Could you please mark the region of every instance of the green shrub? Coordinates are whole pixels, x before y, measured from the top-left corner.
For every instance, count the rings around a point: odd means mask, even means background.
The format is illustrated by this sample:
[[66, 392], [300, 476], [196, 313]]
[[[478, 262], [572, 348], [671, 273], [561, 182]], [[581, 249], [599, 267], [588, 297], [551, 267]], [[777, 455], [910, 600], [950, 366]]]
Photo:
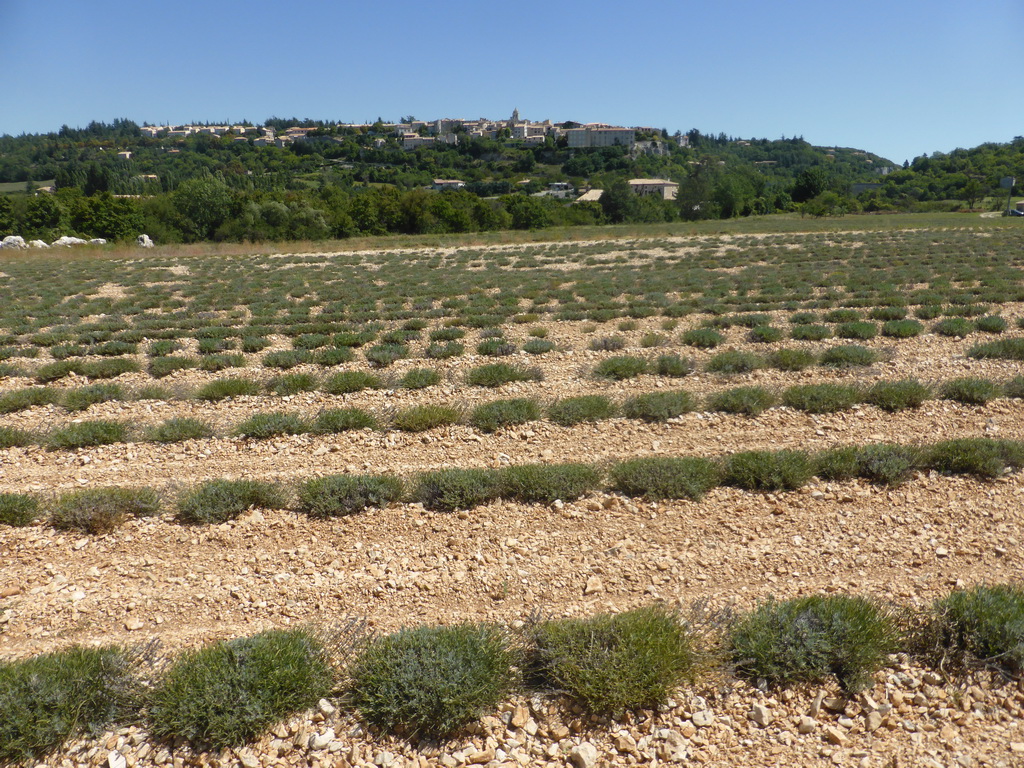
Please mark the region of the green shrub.
[[408, 736], [432, 738], [447, 737], [497, 705], [512, 687], [515, 657], [503, 632], [493, 626], [465, 624], [449, 627], [422, 627], [407, 629], [372, 641], [351, 665], [350, 701], [365, 720], [382, 729]]
[[964, 318], [946, 318], [933, 324], [931, 330], [935, 333], [943, 336], [950, 337], [963, 338], [969, 335], [974, 329], [974, 325], [968, 320]]
[[1016, 337], [975, 345], [967, 352], [967, 356], [976, 359], [1004, 359], [1018, 361], [1024, 361], [1024, 337]]
[[946, 314], [952, 317], [959, 317], [964, 318], [977, 317], [985, 314], [988, 310], [988, 306], [984, 305], [971, 304], [967, 303], [955, 303], [946, 308]]
[[312, 355], [312, 362], [317, 365], [325, 367], [332, 367], [344, 364], [350, 362], [355, 359], [355, 355], [349, 347], [330, 347], [315, 350]]
[[420, 432], [443, 426], [458, 424], [462, 416], [461, 410], [455, 407], [432, 403], [407, 407], [395, 414], [392, 424], [396, 429], [411, 432]]
[[860, 320], [861, 316], [858, 311], [851, 309], [834, 309], [825, 314], [824, 319], [825, 322], [836, 324], [854, 322]]
[[497, 357], [506, 356], [514, 354], [517, 348], [515, 344], [503, 338], [489, 338], [482, 341], [477, 345], [476, 350], [477, 354], [487, 356]]
[[104, 402], [124, 400], [124, 393], [122, 387], [117, 384], [101, 383], [67, 390], [61, 402], [62, 407], [70, 411], [78, 411], [87, 409], [90, 405]]
[[165, 377], [178, 370], [193, 369], [198, 367], [200, 362], [197, 358], [191, 357], [169, 356], [152, 359], [149, 364], [147, 370], [150, 376], [157, 379]]
[[1017, 585], [979, 585], [968, 590], [956, 591], [935, 603], [934, 610], [942, 644], [949, 651], [959, 656], [965, 661], [976, 661], [1000, 666], [1017, 675], [1024, 669], [1024, 589]]
[[430, 359], [447, 359], [457, 357], [461, 355], [465, 352], [465, 348], [463, 344], [456, 342], [449, 342], [444, 344], [436, 343], [430, 344], [425, 351], [424, 356]]
[[379, 377], [367, 372], [359, 371], [342, 371], [329, 376], [322, 384], [322, 390], [328, 394], [337, 395], [353, 393], [368, 389], [379, 389], [384, 385]]
[[617, 410], [614, 404], [607, 397], [600, 395], [585, 395], [557, 400], [548, 407], [548, 417], [557, 424], [568, 427], [585, 422], [593, 422], [613, 417]]
[[118, 647], [84, 648], [72, 647], [19, 661], [0, 661], [0, 764], [30, 764], [59, 749], [71, 738], [81, 735], [99, 735], [115, 722], [128, 719], [139, 706], [140, 689], [133, 672], [136, 662], [129, 653]]
[[94, 420], [75, 423], [51, 430], [45, 437], [45, 446], [51, 450], [68, 450], [105, 445], [127, 441], [129, 434], [129, 425], [123, 422], [104, 420]]
[[872, 675], [886, 664], [888, 654], [898, 649], [899, 633], [895, 623], [888, 613], [869, 600], [860, 597], [835, 594], [807, 596], [782, 602], [769, 600], [736, 621], [730, 632], [731, 653], [737, 674], [760, 685], [781, 686], [809, 683], [820, 684], [834, 676], [842, 687], [851, 692], [870, 687]]
[[370, 413], [358, 408], [341, 408], [339, 409], [328, 409], [318, 414], [311, 425], [311, 432], [318, 434], [334, 434], [352, 430], [365, 429], [379, 429], [378, 419]]
[[302, 434], [311, 431], [311, 426], [308, 421], [298, 414], [282, 412], [267, 412], [255, 414], [244, 420], [236, 426], [234, 433], [238, 436], [253, 439], [267, 439], [278, 436]]
[[922, 320], [933, 320], [939, 317], [943, 314], [943, 307], [939, 304], [923, 304], [914, 311], [914, 316]]
[[998, 315], [990, 315], [979, 318], [976, 322], [976, 326], [978, 330], [983, 332], [997, 334], [1004, 332], [1008, 326], [1006, 319]]
[[441, 378], [440, 374], [436, 369], [428, 368], [415, 368], [408, 371], [398, 382], [400, 387], [408, 389], [421, 389], [441, 383]]
[[286, 370], [296, 367], [299, 365], [312, 362], [312, 356], [310, 352], [306, 350], [301, 350], [294, 349], [290, 350], [281, 350], [267, 353], [262, 359], [262, 363], [264, 367]]
[[83, 367], [83, 363], [79, 361], [62, 360], [57, 362], [43, 365], [36, 369], [34, 377], [36, 382], [42, 384], [50, 383], [64, 378], [72, 373], [81, 374]]
[[872, 308], [869, 312], [869, 316], [871, 319], [889, 322], [903, 320], [907, 314], [907, 308], [903, 306], [880, 306]]
[[198, 354], [206, 356], [215, 355], [235, 348], [236, 344], [233, 340], [210, 338], [201, 338], [198, 342], [197, 348]]
[[328, 334], [312, 333], [302, 334], [292, 340], [292, 345], [294, 349], [301, 350], [313, 350], [325, 347], [331, 343], [331, 338]]
[[858, 476], [860, 468], [859, 459], [859, 448], [852, 446], [844, 446], [826, 450], [817, 454], [813, 458], [815, 475], [823, 479], [833, 481], [846, 481]]
[[146, 353], [151, 357], [163, 357], [181, 349], [180, 343], [175, 340], [158, 340], [150, 343]]
[[629, 379], [647, 372], [649, 363], [644, 359], [632, 356], [618, 356], [603, 360], [596, 366], [593, 373], [595, 377], [619, 381]]
[[395, 343], [380, 343], [365, 350], [364, 355], [365, 359], [372, 365], [379, 367], [385, 367], [389, 366], [398, 360], [409, 357], [409, 349], [405, 344]]
[[741, 327], [752, 329], [763, 327], [767, 327], [771, 321], [771, 316], [761, 313], [753, 313], [755, 314], [738, 315], [733, 318], [735, 324]]
[[726, 458], [723, 470], [723, 483], [743, 489], [763, 491], [793, 490], [806, 484], [814, 474], [814, 464], [805, 452], [781, 449], [780, 451], [747, 451], [734, 454]]
[[892, 412], [920, 407], [931, 395], [931, 391], [929, 387], [912, 378], [893, 382], [879, 382], [870, 387], [864, 394], [864, 402], [868, 403], [888, 412]]
[[875, 444], [861, 447], [857, 453], [858, 475], [876, 484], [894, 486], [906, 482], [915, 470], [922, 465], [921, 450], [915, 447], [890, 444]]
[[861, 396], [859, 389], [853, 386], [825, 383], [820, 384], [798, 385], [788, 388], [783, 392], [782, 399], [783, 404], [789, 407], [809, 413], [830, 413], [850, 409], [860, 400]]
[[494, 363], [476, 367], [469, 370], [466, 376], [467, 383], [472, 386], [497, 387], [507, 383], [529, 381], [541, 381], [543, 377], [539, 368], [528, 369], [504, 363]]
[[404, 484], [400, 478], [384, 475], [330, 475], [305, 481], [298, 486], [298, 510], [311, 516], [321, 518], [352, 515], [371, 507], [382, 507], [400, 500], [404, 492]]
[[751, 342], [758, 343], [774, 343], [780, 341], [784, 335], [783, 329], [768, 325], [761, 325], [753, 328], [748, 334], [748, 338]]
[[700, 500], [708, 490], [718, 485], [722, 473], [716, 463], [707, 459], [694, 457], [646, 457], [620, 462], [611, 468], [612, 488], [629, 496], [643, 496], [651, 500], [670, 499], [681, 499]]
[[696, 655], [687, 630], [676, 613], [660, 604], [613, 615], [604, 614], [585, 619], [567, 619], [540, 623], [533, 629], [534, 657], [531, 665], [539, 683], [566, 693], [590, 713], [609, 714], [642, 708], [654, 709], [663, 704], [677, 687], [694, 676]]
[[160, 495], [149, 487], [99, 487], [72, 491], [61, 495], [50, 507], [49, 521], [56, 529], [77, 530], [92, 534], [107, 533], [117, 528], [129, 517], [148, 517], [158, 513], [160, 506]]
[[455, 341], [462, 338], [467, 334], [463, 329], [450, 327], [436, 329], [430, 332], [429, 337], [432, 342], [446, 342]]
[[198, 419], [185, 417], [176, 417], [167, 420], [146, 430], [144, 434], [144, 439], [151, 442], [162, 443], [173, 443], [196, 439], [205, 439], [213, 436], [213, 428], [206, 423]]
[[790, 333], [790, 337], [795, 340], [814, 341], [822, 340], [832, 336], [832, 331], [828, 326], [819, 324], [811, 324], [807, 325], [796, 325], [791, 328]]
[[883, 323], [882, 330], [882, 335], [887, 337], [896, 338], [909, 338], [917, 336], [924, 332], [924, 327], [919, 321], [908, 319], [901, 319], [899, 320], [891, 320]]
[[817, 360], [816, 356], [812, 353], [808, 351], [799, 349], [779, 349], [771, 354], [768, 358], [768, 365], [779, 370], [786, 371], [800, 371], [816, 364]]
[[692, 395], [684, 390], [675, 390], [646, 393], [629, 398], [622, 405], [622, 415], [631, 419], [637, 419], [649, 422], [663, 422], [694, 410], [696, 406], [696, 402]]
[[29, 525], [39, 517], [39, 502], [34, 496], [18, 493], [0, 493], [0, 524], [15, 527], [21, 527]]
[[765, 365], [763, 359], [754, 354], [735, 350], [730, 350], [716, 354], [709, 359], [705, 365], [706, 372], [733, 374], [751, 372]]
[[131, 397], [136, 400], [147, 400], [168, 401], [173, 400], [180, 395], [170, 388], [157, 384], [143, 384], [133, 389], [131, 393]]
[[940, 385], [939, 393], [942, 398], [955, 401], [969, 405], [984, 405], [991, 400], [999, 397], [1002, 393], [1000, 385], [996, 382], [987, 379], [975, 377], [964, 377], [945, 381]]
[[947, 474], [965, 474], [988, 478], [1000, 477], [1007, 468], [1018, 468], [1024, 465], [1024, 443], [1017, 441], [996, 440], [985, 438], [961, 438], [935, 443], [927, 449], [925, 463], [928, 467]]
[[626, 346], [626, 340], [620, 336], [615, 336], [611, 337], [602, 337], [591, 339], [588, 344], [588, 348], [593, 351], [622, 351]]
[[682, 342], [686, 345], [701, 349], [712, 349], [724, 343], [725, 338], [722, 334], [715, 330], [710, 328], [696, 328], [684, 332], [682, 336]]
[[348, 331], [335, 334], [333, 341], [334, 346], [341, 347], [360, 347], [375, 339], [377, 335], [376, 331], [370, 330], [362, 331]]
[[92, 379], [105, 379], [114, 378], [125, 373], [139, 372], [140, 367], [134, 360], [115, 358], [88, 362], [84, 363], [81, 367], [81, 374]]
[[485, 432], [494, 432], [503, 427], [521, 424], [539, 419], [541, 415], [541, 408], [535, 400], [524, 398], [498, 400], [482, 404], [473, 409], [468, 420], [471, 425]]
[[287, 396], [309, 391], [316, 390], [319, 384], [318, 378], [312, 374], [304, 373], [294, 373], [273, 377], [264, 386], [266, 391], [279, 396]]
[[235, 480], [215, 479], [200, 484], [185, 493], [179, 498], [177, 506], [177, 517], [181, 522], [195, 524], [212, 524], [223, 523], [240, 515], [251, 508], [282, 509], [287, 506], [286, 494], [282, 488], [274, 483], [252, 480]]
[[707, 400], [707, 406], [710, 410], [752, 416], [756, 416], [777, 403], [777, 397], [766, 388], [755, 386], [747, 386], [729, 389], [710, 395]]
[[528, 334], [531, 338], [543, 339], [547, 337], [549, 332], [547, 328], [542, 326], [532, 327], [534, 328], [529, 329]]
[[679, 378], [692, 374], [696, 367], [693, 360], [679, 357], [678, 355], [667, 354], [661, 355], [656, 359], [654, 367], [655, 371], [658, 375]]
[[867, 340], [874, 338], [878, 334], [877, 324], [865, 321], [855, 321], [853, 322], [843, 323], [837, 326], [835, 335], [840, 338], [846, 339]]
[[242, 352], [250, 354], [257, 353], [262, 351], [272, 344], [269, 340], [260, 336], [243, 336], [241, 340], [241, 348]]
[[452, 468], [422, 474], [417, 477], [412, 494], [414, 500], [421, 503], [429, 509], [447, 512], [463, 509], [471, 509], [499, 498], [501, 490], [501, 476], [499, 472], [485, 469], [462, 469]]
[[260, 384], [255, 380], [243, 378], [226, 378], [212, 381], [205, 384], [196, 392], [195, 396], [198, 400], [214, 402], [233, 397], [259, 395], [262, 390]]
[[597, 469], [589, 465], [579, 464], [561, 464], [559, 465], [528, 465], [510, 466], [501, 470], [499, 481], [501, 497], [527, 503], [552, 503], [557, 500], [571, 501], [597, 489], [601, 480], [601, 474]]
[[15, 447], [21, 447], [32, 444], [35, 439], [31, 433], [14, 427], [0, 426], [0, 450]]
[[334, 675], [328, 654], [322, 643], [311, 631], [304, 629], [268, 630], [256, 635], [217, 643], [197, 650], [187, 651], [168, 668], [163, 678], [150, 694], [149, 715], [152, 735], [161, 741], [184, 737], [195, 746], [220, 750], [226, 747], [237, 747], [258, 737], [273, 725], [299, 712], [314, 707], [320, 699], [330, 694], [334, 685]]
[[544, 354], [551, 351], [555, 348], [555, 343], [547, 339], [533, 338], [526, 342], [523, 346], [523, 351], [533, 355]]
[[647, 332], [642, 335], [640, 341], [640, 346], [644, 348], [651, 348], [663, 346], [668, 343], [668, 339], [664, 335], [653, 332]]
[[871, 365], [878, 361], [879, 354], [870, 349], [857, 345], [840, 345], [829, 349], [820, 357], [820, 366], [841, 368], [850, 367], [863, 367]]
[[0, 362], [0, 379], [10, 377], [18, 377], [26, 375], [24, 371], [19, 366], [12, 364]]
[[244, 356], [240, 354], [212, 354], [203, 357], [200, 361], [199, 365], [199, 369], [207, 372], [217, 372], [228, 369], [245, 367], [246, 363]]
[[819, 318], [816, 313], [809, 311], [799, 311], [791, 314], [787, 319], [791, 325], [807, 325], [817, 323]]
[[1018, 375], [1004, 384], [1003, 389], [1004, 395], [1009, 398], [1024, 398], [1024, 375]]

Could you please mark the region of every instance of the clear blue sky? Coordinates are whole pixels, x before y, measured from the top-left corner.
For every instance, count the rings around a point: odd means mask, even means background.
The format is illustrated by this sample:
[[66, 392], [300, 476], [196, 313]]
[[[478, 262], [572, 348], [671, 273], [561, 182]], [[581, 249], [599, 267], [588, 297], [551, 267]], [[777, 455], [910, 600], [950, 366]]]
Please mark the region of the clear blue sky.
[[120, 117], [153, 123], [247, 119], [258, 123], [271, 116], [360, 121], [417, 117], [505, 118], [517, 106], [523, 118], [606, 122], [762, 138], [800, 135], [816, 145], [860, 147], [899, 162], [923, 154], [1024, 135], [1024, 4], [1018, 0], [860, 0], [855, 2], [712, 0], [650, 0], [640, 3], [600, 0], [522, 0], [512, 3], [391, 0], [387, 2], [326, 2], [94, 0], [0, 0], [0, 134], [38, 133]]

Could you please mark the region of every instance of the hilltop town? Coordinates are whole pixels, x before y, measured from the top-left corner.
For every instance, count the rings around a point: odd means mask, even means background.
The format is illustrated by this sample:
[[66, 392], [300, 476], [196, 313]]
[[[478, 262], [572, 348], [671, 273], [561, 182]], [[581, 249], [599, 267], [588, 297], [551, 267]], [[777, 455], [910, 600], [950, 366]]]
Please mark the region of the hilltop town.
[[[332, 125], [292, 126], [279, 130], [269, 126], [255, 126], [247, 124], [224, 124], [144, 125], [141, 129], [142, 135], [151, 138], [183, 138], [196, 134], [214, 135], [251, 143], [255, 146], [269, 146], [286, 147], [296, 141], [301, 142], [336, 133], [357, 133], [380, 135], [380, 146], [384, 145], [384, 136], [396, 136], [406, 150], [437, 143], [456, 144], [460, 138], [512, 139], [531, 145], [543, 144], [548, 137], [556, 140], [564, 136], [569, 148], [595, 148], [621, 146], [632, 149], [636, 146], [639, 136], [662, 136], [663, 130], [650, 127], [625, 127], [601, 123], [553, 122], [549, 119], [538, 121], [523, 119], [516, 108], [508, 120], [440, 118], [428, 121], [407, 118], [395, 123], [379, 121], [372, 123], [339, 123]], [[688, 135], [677, 133], [675, 140], [679, 146], [688, 146]]]

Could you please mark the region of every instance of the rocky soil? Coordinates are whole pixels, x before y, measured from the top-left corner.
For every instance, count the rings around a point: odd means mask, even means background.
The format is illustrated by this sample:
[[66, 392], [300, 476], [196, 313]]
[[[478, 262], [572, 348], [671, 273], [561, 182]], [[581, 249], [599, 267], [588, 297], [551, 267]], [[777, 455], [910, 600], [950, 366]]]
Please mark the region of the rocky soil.
[[[605, 494], [548, 506], [499, 503], [448, 516], [405, 503], [347, 518], [320, 521], [279, 510], [254, 510], [223, 526], [183, 527], [171, 515], [134, 521], [103, 537], [59, 533], [45, 526], [0, 529], [0, 658], [18, 658], [72, 644], [157, 640], [166, 654], [214, 640], [310, 621], [330, 625], [361, 616], [379, 633], [415, 624], [494, 620], [516, 625], [538, 610], [553, 616], [593, 615], [662, 600], [686, 608], [702, 600], [712, 609], [744, 609], [769, 596], [789, 597], [821, 591], [866, 594], [918, 609], [959, 586], [1019, 580], [1023, 569], [1024, 476], [1018, 472], [993, 482], [923, 473], [895, 490], [860, 482], [812, 484], [794, 493], [757, 494], [719, 487], [700, 502], [651, 503]], [[641, 350], [638, 339], [659, 324], [649, 319], [625, 334], [610, 324], [588, 334], [580, 323], [543, 323], [561, 351], [514, 361], [542, 367], [546, 380], [483, 390], [462, 384], [465, 369], [492, 360], [470, 356], [440, 363], [445, 383], [419, 391], [389, 389], [333, 397], [316, 391], [288, 397], [248, 397], [212, 404], [176, 400], [105, 403], [73, 415], [51, 406], [0, 417], [0, 425], [41, 430], [82, 418], [120, 418], [144, 426], [175, 416], [196, 416], [215, 424], [222, 437], [167, 446], [133, 443], [62, 453], [35, 447], [0, 450], [0, 492], [54, 492], [103, 485], [150, 485], [169, 492], [213, 476], [290, 480], [337, 472], [414, 472], [442, 467], [609, 460], [642, 455], [719, 455], [752, 448], [822, 449], [842, 444], [930, 442], [956, 436], [1024, 437], [1024, 401], [1001, 399], [979, 408], [933, 399], [917, 411], [888, 414], [868, 406], [816, 417], [779, 407], [753, 419], [697, 412], [655, 426], [620, 418], [566, 429], [543, 421], [487, 435], [464, 425], [418, 434], [369, 431], [324, 437], [303, 435], [260, 442], [225, 436], [232, 426], [256, 411], [287, 410], [312, 415], [326, 407], [355, 406], [384, 411], [420, 402], [475, 404], [493, 399], [602, 393], [621, 397], [678, 386], [697, 394], [748, 384], [776, 387], [821, 381], [938, 380], [970, 375], [1006, 379], [1021, 373], [1014, 363], [965, 359], [968, 342], [935, 336], [867, 342], [890, 358], [870, 369], [837, 372], [815, 367], [794, 375], [766, 369], [732, 377], [700, 373], [678, 380], [646, 375], [623, 383], [600, 383], [587, 375], [597, 361], [613, 354], [677, 353], [705, 360], [710, 354], [678, 346]], [[832, 687], [765, 693], [724, 677], [679, 692], [669, 707], [609, 723], [587, 721], [551, 698], [516, 699], [451, 743], [419, 745], [366, 733], [360, 724], [328, 701], [238, 752], [194, 755], [185, 745], [153, 744], [135, 727], [73, 744], [46, 765], [381, 766], [573, 766], [694, 764], [712, 766], [1024, 766], [1024, 685], [983, 674], [964, 682], [897, 658], [870, 692], [848, 700]], [[587, 352], [592, 335], [623, 335], [629, 346], [621, 353]], [[226, 375], [185, 371], [164, 381], [183, 388]], [[764, 352], [772, 347], [744, 342], [745, 329], [730, 329], [729, 347]], [[0, 392], [28, 385], [28, 378], [0, 379]], [[395, 366], [398, 372], [432, 362], [411, 359]], [[836, 341], [787, 345], [824, 349]], [[125, 375], [124, 384], [147, 382], [144, 375]], [[1003, 313], [1013, 320], [1024, 308], [1010, 305]], [[272, 372], [255, 369], [244, 373], [268, 379]]]

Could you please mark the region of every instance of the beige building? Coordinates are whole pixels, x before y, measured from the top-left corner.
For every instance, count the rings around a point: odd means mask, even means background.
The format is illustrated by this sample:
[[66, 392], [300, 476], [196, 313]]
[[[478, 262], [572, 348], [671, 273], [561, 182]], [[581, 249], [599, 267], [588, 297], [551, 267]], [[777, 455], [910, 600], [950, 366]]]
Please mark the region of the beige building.
[[569, 129], [565, 131], [568, 141], [569, 148], [595, 148], [617, 146], [632, 148], [635, 143], [635, 131], [629, 128], [615, 127], [584, 126], [576, 129]]
[[639, 196], [655, 195], [665, 200], [675, 200], [677, 195], [679, 185], [672, 181], [660, 179], [632, 179], [628, 182], [633, 192]]
[[465, 181], [454, 179], [433, 179], [432, 188], [436, 190], [455, 189], [463, 189], [466, 185]]

